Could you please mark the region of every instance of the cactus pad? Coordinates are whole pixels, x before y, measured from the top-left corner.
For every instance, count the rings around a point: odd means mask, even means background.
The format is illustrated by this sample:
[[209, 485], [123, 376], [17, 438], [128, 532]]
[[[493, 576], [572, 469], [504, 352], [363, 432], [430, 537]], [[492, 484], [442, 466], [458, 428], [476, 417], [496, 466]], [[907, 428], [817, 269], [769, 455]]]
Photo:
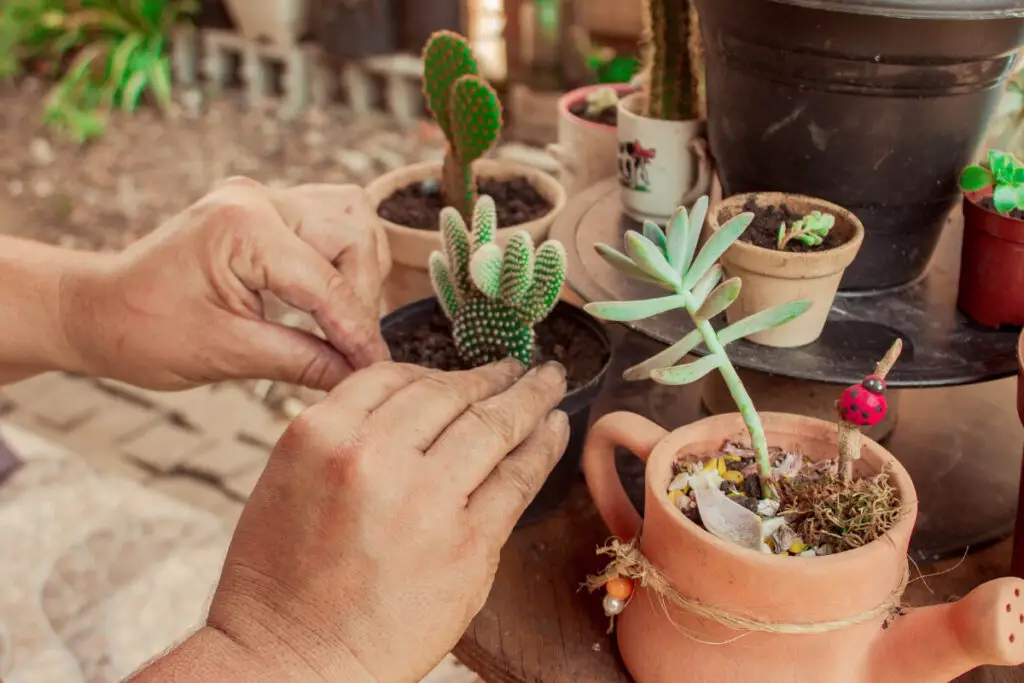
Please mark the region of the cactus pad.
[[425, 45], [422, 58], [424, 67], [423, 88], [427, 103], [435, 119], [447, 138], [451, 138], [449, 127], [450, 116], [449, 107], [452, 86], [460, 77], [478, 73], [478, 68], [470, 46], [464, 37], [449, 31], [440, 31], [433, 34]]
[[442, 212], [441, 225], [444, 253], [433, 252], [430, 262], [430, 275], [438, 299], [446, 315], [452, 321], [452, 335], [462, 359], [474, 367], [511, 356], [530, 366], [535, 339], [534, 326], [546, 317], [557, 302], [566, 272], [566, 256], [563, 246], [555, 241], [548, 241], [535, 250], [530, 235], [524, 231], [515, 232], [504, 250], [494, 242], [495, 206], [491, 197], [482, 196], [475, 206], [472, 231], [467, 229], [459, 213], [449, 206]]
[[453, 84], [450, 114], [451, 119], [450, 123], [452, 134], [451, 142], [458, 157], [465, 162], [471, 162], [485, 154], [497, 140], [502, 124], [502, 111], [497, 94], [490, 85], [476, 76], [462, 76]]

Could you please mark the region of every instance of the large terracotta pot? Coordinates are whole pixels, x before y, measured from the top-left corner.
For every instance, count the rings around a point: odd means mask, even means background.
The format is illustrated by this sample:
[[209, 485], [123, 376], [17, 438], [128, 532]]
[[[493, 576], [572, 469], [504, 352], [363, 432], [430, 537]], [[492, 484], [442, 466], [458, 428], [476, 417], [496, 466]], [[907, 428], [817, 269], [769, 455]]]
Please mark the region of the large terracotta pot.
[[650, 220], [664, 225], [679, 206], [688, 206], [710, 190], [713, 174], [704, 134], [703, 120], [673, 121], [650, 118], [639, 113], [646, 110], [647, 93], [639, 92], [620, 99], [617, 124], [619, 147], [618, 166], [623, 208], [626, 214], [637, 220]]
[[815, 341], [822, 332], [845, 269], [852, 263], [864, 240], [864, 226], [853, 213], [831, 202], [801, 195], [768, 192], [733, 196], [710, 207], [705, 228], [709, 235], [734, 216], [742, 212], [744, 205], [751, 199], [759, 206], [786, 204], [795, 211], [805, 215], [815, 210], [834, 215], [837, 220], [832, 230], [845, 239], [841, 246], [827, 250], [802, 253], [763, 248], [740, 240], [736, 241], [720, 259], [728, 277], [741, 277], [742, 286], [738, 300], [725, 311], [730, 324], [767, 308], [797, 300], [810, 300], [812, 305], [804, 314], [785, 324], [750, 336], [749, 341], [775, 347], [796, 347]]
[[308, 26], [309, 10], [309, 0], [225, 0], [230, 15], [238, 31], [247, 39], [253, 41], [267, 40], [273, 44], [282, 47], [292, 46], [305, 32]]
[[617, 175], [619, 148], [616, 127], [585, 120], [572, 113], [570, 108], [596, 90], [608, 87], [614, 88], [620, 97], [633, 90], [629, 84], [586, 86], [569, 92], [562, 96], [558, 103], [558, 142], [547, 146], [547, 150], [559, 164], [559, 180], [571, 197], [599, 181]]
[[[412, 228], [381, 219], [387, 236], [393, 263], [392, 270], [385, 285], [385, 307], [389, 311], [433, 295], [433, 291], [427, 271], [429, 256], [434, 251], [442, 248], [439, 230], [425, 230]], [[526, 177], [536, 190], [551, 203], [552, 209], [544, 216], [528, 223], [500, 228], [497, 233], [498, 244], [505, 244], [514, 230], [526, 230], [537, 244], [546, 239], [549, 228], [566, 204], [566, 191], [552, 176], [534, 167], [506, 160], [482, 159], [474, 163], [473, 168], [478, 177], [497, 178]], [[441, 162], [424, 162], [403, 167], [383, 175], [367, 185], [366, 190], [375, 209], [397, 189], [431, 178], [441, 180]]]
[[[907, 567], [906, 553], [917, 512], [916, 492], [905, 469], [881, 445], [866, 439], [857, 467], [873, 473], [888, 465], [907, 511], [903, 518], [884, 538], [858, 549], [830, 556], [804, 558], [763, 554], [720, 540], [687, 519], [672, 505], [666, 493], [674, 461], [680, 454], [712, 452], [728, 440], [750, 443], [741, 415], [734, 413], [707, 418], [670, 432], [632, 413], [612, 413], [593, 425], [584, 449], [583, 470], [598, 510], [615, 537], [632, 539], [641, 531], [641, 520], [627, 498], [615, 468], [615, 449], [623, 446], [647, 462], [645, 500], [640, 549], [681, 595], [721, 610], [783, 625], [848, 620], [883, 605], [899, 587]], [[959, 603], [916, 609], [883, 629], [883, 616], [837, 630], [799, 635], [734, 630], [665, 604], [640, 584], [616, 625], [617, 640], [624, 663], [638, 683], [675, 683], [682, 681], [785, 683], [936, 683], [949, 680], [980, 664], [1016, 665], [1024, 661], [1024, 580], [1001, 579], [982, 585]], [[814, 460], [833, 456], [838, 448], [836, 424], [812, 418], [776, 413], [762, 413], [768, 444], [798, 451]]]
[[991, 196], [991, 190], [964, 195], [963, 204], [964, 227], [957, 303], [960, 310], [976, 322], [990, 327], [1024, 324], [1024, 221], [982, 207], [979, 203], [985, 196]]

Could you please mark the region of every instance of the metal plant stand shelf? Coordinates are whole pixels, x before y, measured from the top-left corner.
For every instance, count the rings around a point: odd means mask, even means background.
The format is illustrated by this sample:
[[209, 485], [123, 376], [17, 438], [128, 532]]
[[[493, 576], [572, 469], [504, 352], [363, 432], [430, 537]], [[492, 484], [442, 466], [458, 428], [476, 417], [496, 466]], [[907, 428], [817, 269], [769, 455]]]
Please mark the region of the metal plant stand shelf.
[[[822, 337], [810, 345], [793, 349], [777, 349], [739, 340], [728, 347], [736, 367], [789, 379], [843, 386], [861, 381], [898, 335], [904, 342], [904, 352], [888, 379], [889, 388], [900, 390], [899, 422], [885, 444], [911, 473], [920, 499], [920, 514], [911, 549], [916, 559], [927, 561], [953, 556], [1006, 537], [1012, 532], [1017, 502], [1021, 449], [1013, 377], [1017, 371], [1017, 331], [994, 331], [974, 325], [955, 309], [961, 230], [959, 211], [953, 213], [929, 271], [922, 280], [902, 289], [874, 295], [840, 295], [835, 301]], [[565, 245], [569, 258], [569, 286], [585, 301], [651, 298], [663, 291], [654, 286], [630, 280], [608, 265], [593, 249], [599, 241], [620, 248], [624, 231], [639, 227], [621, 211], [617, 181], [611, 178], [594, 186], [572, 199], [550, 233]], [[673, 312], [627, 325], [633, 330], [664, 344], [674, 343], [692, 328], [685, 313]]]

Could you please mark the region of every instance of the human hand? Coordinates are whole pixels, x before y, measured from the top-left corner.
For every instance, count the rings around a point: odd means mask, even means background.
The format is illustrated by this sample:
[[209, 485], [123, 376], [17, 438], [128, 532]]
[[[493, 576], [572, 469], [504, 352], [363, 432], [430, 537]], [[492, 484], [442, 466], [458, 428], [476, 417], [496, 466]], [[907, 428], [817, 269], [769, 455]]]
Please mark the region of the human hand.
[[271, 671], [292, 673], [268, 680], [376, 681], [390, 683], [418, 681], [452, 649], [487, 597], [504, 543], [566, 446], [569, 430], [566, 414], [555, 409], [566, 391], [565, 370], [555, 362], [525, 374], [518, 361], [509, 360], [464, 372], [443, 373], [409, 365], [382, 362], [355, 374], [294, 421], [278, 444], [241, 517], [208, 618], [208, 627], [227, 635]]
[[[121, 253], [101, 260], [102, 265], [70, 277], [62, 299], [68, 337], [73, 339], [81, 371], [156, 389], [178, 389], [224, 379], [267, 378], [328, 390], [356, 369], [390, 357], [378, 327], [380, 291], [391, 264], [386, 238], [364, 191], [356, 186], [306, 185], [288, 189], [269, 188], [244, 178], [231, 179]], [[264, 320], [262, 291], [313, 315], [328, 340]]]

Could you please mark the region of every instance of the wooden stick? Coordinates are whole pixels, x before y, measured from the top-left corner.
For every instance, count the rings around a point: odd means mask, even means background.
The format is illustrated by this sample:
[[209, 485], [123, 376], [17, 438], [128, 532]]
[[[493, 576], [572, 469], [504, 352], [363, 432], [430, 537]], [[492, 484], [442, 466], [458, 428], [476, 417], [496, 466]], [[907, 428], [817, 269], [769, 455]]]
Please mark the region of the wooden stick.
[[[844, 420], [838, 400], [836, 406], [838, 418], [839, 477], [842, 482], [847, 484], [852, 481], [854, 461], [860, 458], [861, 448], [861, 434], [859, 426]], [[874, 375], [884, 380], [901, 354], [902, 348], [902, 340], [897, 338], [888, 351], [875, 367]]]

